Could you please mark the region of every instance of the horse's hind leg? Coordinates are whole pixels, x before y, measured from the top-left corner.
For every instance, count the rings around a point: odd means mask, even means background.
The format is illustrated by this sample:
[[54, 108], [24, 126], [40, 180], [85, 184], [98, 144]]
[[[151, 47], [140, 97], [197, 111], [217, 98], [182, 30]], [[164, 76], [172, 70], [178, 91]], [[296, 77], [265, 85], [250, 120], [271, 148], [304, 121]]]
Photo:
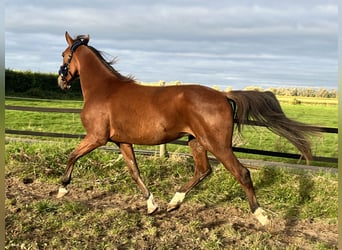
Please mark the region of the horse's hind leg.
[[120, 150], [128, 167], [130, 173], [133, 179], [137, 184], [143, 193], [147, 201], [147, 209], [148, 214], [151, 214], [155, 212], [158, 208], [157, 204], [154, 202], [152, 192], [151, 194], [144, 183], [141, 178], [139, 169], [138, 168], [134, 152], [131, 144], [127, 144], [121, 143], [123, 144], [119, 144]]
[[241, 185], [245, 192], [252, 212], [263, 226], [269, 223], [269, 221], [263, 209], [258, 204], [250, 174], [249, 170], [240, 163], [233, 153], [232, 149], [231, 149], [221, 150], [224, 152], [213, 152], [217, 159], [221, 161], [227, 170], [229, 170], [238, 181]]
[[195, 170], [194, 175], [190, 181], [180, 188], [176, 193], [168, 205], [167, 211], [171, 211], [176, 209], [179, 208], [185, 197], [186, 193], [187, 193], [202, 180], [211, 173], [211, 168], [208, 161], [207, 152], [203, 147], [197, 140], [198, 139], [194, 139], [190, 140], [189, 145], [195, 164]]
[[85, 155], [100, 146], [105, 144], [107, 142], [100, 142], [99, 140], [95, 140], [90, 136], [86, 136], [77, 147], [69, 156], [66, 168], [63, 175], [61, 180], [62, 184], [58, 191], [57, 198], [61, 198], [62, 197], [68, 193], [67, 186], [70, 182], [71, 181], [71, 177], [74, 166], [74, 165], [79, 158]]

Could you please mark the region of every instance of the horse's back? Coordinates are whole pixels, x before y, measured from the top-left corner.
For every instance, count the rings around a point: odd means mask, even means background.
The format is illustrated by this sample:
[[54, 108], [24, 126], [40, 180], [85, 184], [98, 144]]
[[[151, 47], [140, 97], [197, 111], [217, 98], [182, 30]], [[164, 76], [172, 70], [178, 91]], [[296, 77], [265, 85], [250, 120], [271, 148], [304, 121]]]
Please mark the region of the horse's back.
[[176, 104], [182, 106], [182, 109], [191, 104], [196, 105], [202, 104], [203, 105], [214, 105], [216, 106], [223, 103], [226, 104], [227, 97], [220, 92], [205, 86], [197, 85], [186, 85], [160, 86], [148, 86], [136, 84], [128, 84], [124, 87], [120, 87], [120, 91], [113, 90], [113, 95], [108, 99], [113, 105], [117, 105], [120, 101], [120, 106], [133, 107], [137, 109], [145, 109], [150, 107], [157, 109], [166, 109], [170, 108], [173, 109]]

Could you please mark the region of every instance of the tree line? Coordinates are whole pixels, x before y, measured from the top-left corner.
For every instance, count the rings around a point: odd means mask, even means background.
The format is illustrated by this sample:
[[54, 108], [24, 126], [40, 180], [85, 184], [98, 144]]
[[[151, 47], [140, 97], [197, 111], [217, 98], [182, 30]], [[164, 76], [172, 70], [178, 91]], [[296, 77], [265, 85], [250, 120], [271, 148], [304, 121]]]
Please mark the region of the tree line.
[[262, 91], [266, 90], [272, 92], [276, 95], [280, 96], [305, 97], [311, 97], [330, 98], [337, 98], [337, 90], [335, 89], [316, 88], [310, 87], [303, 88], [293, 87], [271, 87], [267, 89], [263, 89], [259, 87], [255, 87], [251, 86], [252, 87], [248, 87], [245, 89], [253, 90], [251, 89]]
[[[28, 97], [33, 98], [56, 99], [83, 100], [82, 93], [79, 80], [75, 80], [72, 84], [70, 89], [65, 91], [61, 90], [57, 84], [57, 74], [40, 73], [28, 71], [17, 71], [9, 69], [5, 69], [5, 96]], [[266, 89], [263, 89], [259, 87], [251, 86], [244, 89], [249, 90], [257, 90], [261, 91], [268, 90], [279, 96], [293, 96], [310, 97], [333, 98], [337, 97], [337, 89], [313, 88], [280, 87], [274, 87]], [[143, 83], [141, 84], [162, 86], [173, 85], [180, 85], [183, 83], [179, 81], [171, 82], [160, 81], [153, 83]], [[226, 91], [230, 90], [229, 86]]]

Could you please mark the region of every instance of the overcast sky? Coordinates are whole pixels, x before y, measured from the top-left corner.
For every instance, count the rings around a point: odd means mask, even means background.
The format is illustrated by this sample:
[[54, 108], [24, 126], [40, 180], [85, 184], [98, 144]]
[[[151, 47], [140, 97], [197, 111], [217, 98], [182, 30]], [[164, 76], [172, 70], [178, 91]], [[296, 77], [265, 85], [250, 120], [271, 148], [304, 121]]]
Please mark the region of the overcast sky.
[[132, 0], [128, 1], [102, 0], [93, 1], [75, 0], [44, 1], [38, 0], [5, 0], [5, 38], [6, 68], [39, 72], [57, 72], [62, 60], [61, 53], [66, 47], [64, 34], [67, 30], [72, 36], [89, 33], [91, 45], [113, 57], [118, 57], [118, 62], [114, 66], [120, 73], [134, 75], [137, 80], [147, 82], [163, 80], [168, 81], [178, 80], [189, 83], [197, 83], [210, 86], [217, 85], [222, 89], [230, 86], [234, 89], [242, 89], [247, 86], [260, 86], [266, 88], [270, 86], [324, 87], [337, 88], [338, 22], [338, 0], [292, 0], [280, 1], [258, 0], [253, 1], [229, 0], [210, 1], [176, 0], [157, 1], [153, 0]]

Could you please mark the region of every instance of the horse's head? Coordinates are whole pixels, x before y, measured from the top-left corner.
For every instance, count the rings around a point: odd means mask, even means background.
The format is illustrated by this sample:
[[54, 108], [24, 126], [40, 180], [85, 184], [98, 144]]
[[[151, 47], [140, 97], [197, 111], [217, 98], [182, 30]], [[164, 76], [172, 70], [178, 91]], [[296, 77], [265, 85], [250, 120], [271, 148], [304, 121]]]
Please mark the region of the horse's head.
[[89, 35], [83, 35], [79, 36], [78, 35], [76, 39], [71, 38], [67, 31], [65, 35], [66, 40], [68, 44], [68, 46], [64, 51], [62, 54], [63, 59], [63, 63], [59, 70], [58, 84], [62, 89], [66, 89], [70, 88], [70, 85], [73, 80], [78, 76], [78, 66], [75, 60], [72, 60], [73, 56], [74, 53], [79, 46], [83, 45], [87, 45], [89, 41]]

